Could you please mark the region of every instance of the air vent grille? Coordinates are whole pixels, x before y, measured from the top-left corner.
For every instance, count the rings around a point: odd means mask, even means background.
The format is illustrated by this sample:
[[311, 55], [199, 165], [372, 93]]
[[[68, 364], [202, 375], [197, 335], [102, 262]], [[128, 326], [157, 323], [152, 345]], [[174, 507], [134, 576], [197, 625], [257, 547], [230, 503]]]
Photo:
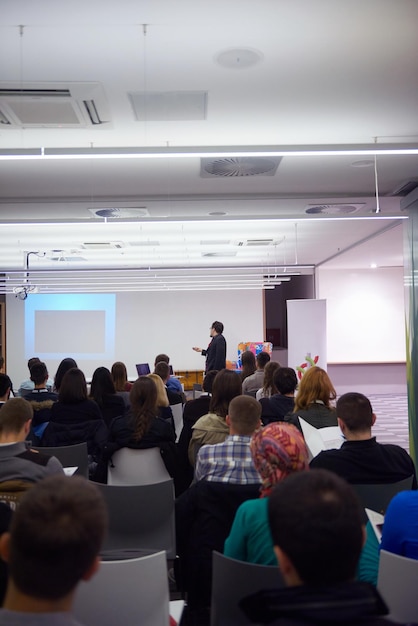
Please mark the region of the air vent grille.
[[352, 204], [344, 203], [337, 204], [328, 204], [308, 205], [305, 209], [306, 214], [315, 214], [338, 215], [345, 215], [355, 213], [365, 206], [365, 203]]
[[240, 177], [263, 176], [274, 176], [282, 157], [227, 157], [215, 159], [201, 158], [201, 177], [205, 178], [220, 177]]

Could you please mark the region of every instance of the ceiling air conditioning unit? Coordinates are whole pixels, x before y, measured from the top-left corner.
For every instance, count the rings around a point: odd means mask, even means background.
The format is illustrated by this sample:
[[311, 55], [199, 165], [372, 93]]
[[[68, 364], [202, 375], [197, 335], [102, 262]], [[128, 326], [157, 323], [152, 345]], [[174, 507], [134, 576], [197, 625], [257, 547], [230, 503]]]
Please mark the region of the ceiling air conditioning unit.
[[108, 124], [110, 119], [109, 108], [102, 85], [96, 82], [64, 83], [0, 83], [0, 129], [33, 128], [93, 128]]

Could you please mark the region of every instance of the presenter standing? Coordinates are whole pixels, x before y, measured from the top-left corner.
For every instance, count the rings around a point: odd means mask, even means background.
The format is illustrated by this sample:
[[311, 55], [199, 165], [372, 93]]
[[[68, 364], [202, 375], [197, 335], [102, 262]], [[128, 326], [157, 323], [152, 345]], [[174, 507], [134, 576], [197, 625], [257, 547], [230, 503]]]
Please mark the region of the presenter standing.
[[222, 322], [214, 321], [210, 329], [210, 336], [212, 339], [206, 350], [198, 347], [193, 347], [194, 351], [199, 352], [206, 357], [206, 364], [205, 371], [207, 372], [211, 370], [220, 370], [226, 368], [226, 341], [223, 335], [224, 326]]

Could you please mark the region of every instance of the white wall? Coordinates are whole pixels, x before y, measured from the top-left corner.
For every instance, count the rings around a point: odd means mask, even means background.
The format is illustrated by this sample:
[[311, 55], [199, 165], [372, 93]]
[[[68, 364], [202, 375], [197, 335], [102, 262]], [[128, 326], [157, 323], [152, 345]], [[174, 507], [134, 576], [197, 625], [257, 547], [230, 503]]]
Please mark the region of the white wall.
[[316, 275], [317, 298], [327, 299], [327, 342], [329, 363], [380, 363], [405, 362], [406, 357], [405, 340], [405, 328], [403, 268], [381, 268], [366, 270], [335, 270], [319, 268]]
[[[113, 357], [103, 361], [77, 359], [77, 363], [90, 378], [95, 368], [101, 365], [108, 367], [116, 360], [125, 361], [130, 376], [136, 376], [135, 363], [149, 362], [152, 367], [155, 356], [161, 352], [169, 353], [174, 369], [204, 369], [204, 358], [192, 350], [192, 346], [206, 347], [210, 341], [209, 329], [213, 321], [218, 320], [224, 322], [227, 345], [227, 359], [236, 360], [238, 343], [242, 341], [263, 341], [263, 298], [261, 290], [208, 291], [136, 293], [116, 293], [115, 353]], [[24, 302], [9, 295], [6, 299], [7, 370], [15, 386], [28, 376], [27, 359], [37, 354], [28, 354], [25, 350], [24, 325]], [[55, 373], [59, 360], [47, 359], [47, 365], [51, 375]], [[36, 298], [35, 294], [28, 298]]]

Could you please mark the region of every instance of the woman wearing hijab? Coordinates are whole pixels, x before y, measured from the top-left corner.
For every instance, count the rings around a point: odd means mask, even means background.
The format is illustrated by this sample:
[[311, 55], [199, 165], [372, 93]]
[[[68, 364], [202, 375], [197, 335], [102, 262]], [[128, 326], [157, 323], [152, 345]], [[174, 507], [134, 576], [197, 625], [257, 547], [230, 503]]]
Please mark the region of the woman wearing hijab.
[[275, 485], [286, 478], [291, 473], [309, 469], [308, 452], [302, 434], [294, 425], [282, 422], [274, 422], [255, 432], [251, 440], [251, 452], [254, 464], [262, 479], [262, 484], [259, 498], [254, 500], [246, 500], [238, 509], [229, 536], [225, 541], [224, 554], [229, 557], [248, 562], [266, 565], [277, 565], [268, 520], [268, 498]]

